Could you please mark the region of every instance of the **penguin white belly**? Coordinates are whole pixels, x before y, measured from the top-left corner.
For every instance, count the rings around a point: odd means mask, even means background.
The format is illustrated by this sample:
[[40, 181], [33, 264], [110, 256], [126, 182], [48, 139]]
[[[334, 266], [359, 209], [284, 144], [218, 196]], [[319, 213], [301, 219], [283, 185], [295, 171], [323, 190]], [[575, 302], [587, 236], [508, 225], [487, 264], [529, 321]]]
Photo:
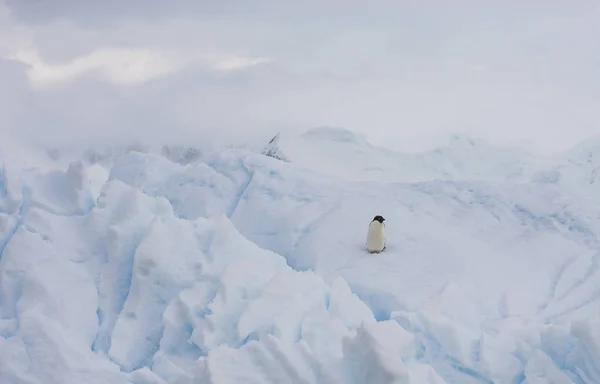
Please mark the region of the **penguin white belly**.
[[368, 251], [372, 253], [379, 253], [385, 248], [384, 227], [383, 223], [376, 221], [370, 223], [368, 230], [366, 246]]

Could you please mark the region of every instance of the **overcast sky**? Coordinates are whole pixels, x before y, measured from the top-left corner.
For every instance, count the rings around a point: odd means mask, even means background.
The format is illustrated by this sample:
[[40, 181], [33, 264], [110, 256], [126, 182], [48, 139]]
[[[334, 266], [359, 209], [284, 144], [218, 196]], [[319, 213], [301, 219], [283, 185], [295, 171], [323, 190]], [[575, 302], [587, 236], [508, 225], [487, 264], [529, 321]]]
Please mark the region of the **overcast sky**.
[[276, 130], [303, 130], [322, 125], [339, 126], [366, 133], [373, 142], [405, 147], [412, 139], [451, 132], [469, 132], [494, 140], [531, 140], [542, 150], [564, 149], [600, 130], [600, 5], [592, 0], [483, 0], [403, 0], [209, 0], [0, 0], [0, 135], [8, 132], [35, 143], [119, 141], [146, 138], [155, 141], [187, 141], [211, 132], [267, 133]]

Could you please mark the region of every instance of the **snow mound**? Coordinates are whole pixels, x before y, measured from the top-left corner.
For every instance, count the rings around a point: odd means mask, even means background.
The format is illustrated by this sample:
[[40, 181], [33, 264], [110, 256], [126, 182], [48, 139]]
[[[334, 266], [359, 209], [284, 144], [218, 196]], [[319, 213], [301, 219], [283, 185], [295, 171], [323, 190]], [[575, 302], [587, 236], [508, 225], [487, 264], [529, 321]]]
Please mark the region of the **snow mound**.
[[[519, 183], [443, 180], [413, 183], [357, 182], [327, 176], [264, 155], [238, 150], [203, 153], [200, 160], [178, 162], [156, 153], [126, 152], [105, 164], [74, 161], [57, 169], [22, 168], [5, 161], [0, 174], [0, 383], [121, 383], [126, 384], [259, 383], [590, 383], [600, 381], [600, 276], [598, 242], [600, 206], [591, 196], [583, 200], [556, 182]], [[366, 228], [375, 213], [386, 216], [387, 251], [374, 257], [362, 251]], [[341, 131], [321, 130], [308, 135], [326, 136], [339, 143], [352, 142], [355, 148], [369, 148], [360, 139]]]
[[575, 195], [594, 203], [598, 202], [597, 196], [600, 191], [600, 138], [596, 137], [582, 142], [570, 150], [552, 158], [545, 162], [543, 168], [534, 173], [533, 178], [534, 182], [543, 182], [555, 184]]
[[293, 163], [304, 168], [356, 181], [392, 181], [413, 182], [437, 179], [449, 180], [464, 179], [499, 181], [524, 180], [537, 170], [537, 161], [534, 156], [520, 149], [494, 146], [480, 139], [476, 140], [466, 135], [452, 135], [445, 144], [430, 151], [419, 153], [404, 153], [373, 145], [362, 135], [343, 128], [329, 127], [318, 127], [296, 136], [292, 135], [282, 136], [279, 145]]

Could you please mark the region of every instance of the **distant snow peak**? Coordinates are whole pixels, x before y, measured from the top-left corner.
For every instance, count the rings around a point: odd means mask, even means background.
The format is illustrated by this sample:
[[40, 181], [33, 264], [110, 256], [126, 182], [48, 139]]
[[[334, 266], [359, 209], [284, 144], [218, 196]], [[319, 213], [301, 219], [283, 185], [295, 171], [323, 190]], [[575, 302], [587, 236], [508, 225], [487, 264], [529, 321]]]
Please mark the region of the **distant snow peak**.
[[277, 133], [269, 142], [266, 147], [262, 150], [262, 154], [282, 161], [289, 162], [289, 159], [278, 146], [279, 139], [280, 137], [280, 133]]
[[82, 160], [90, 164], [105, 163], [111, 163], [119, 157], [131, 152], [150, 153], [150, 147], [137, 143], [131, 143], [129, 144], [112, 146], [102, 149], [95, 149], [89, 148], [84, 150], [82, 156]]
[[571, 159], [577, 161], [592, 163], [596, 162], [596, 163], [600, 164], [600, 135], [599, 135], [580, 142], [567, 152], [567, 156]]

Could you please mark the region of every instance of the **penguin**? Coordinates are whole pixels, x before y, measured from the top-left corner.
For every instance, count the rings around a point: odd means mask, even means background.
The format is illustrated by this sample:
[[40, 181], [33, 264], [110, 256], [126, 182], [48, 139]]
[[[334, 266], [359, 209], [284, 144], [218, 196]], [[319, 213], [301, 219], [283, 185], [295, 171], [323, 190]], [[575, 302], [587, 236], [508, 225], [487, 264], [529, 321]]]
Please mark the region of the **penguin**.
[[371, 253], [379, 253], [385, 249], [385, 241], [384, 230], [385, 226], [384, 222], [385, 220], [382, 216], [378, 215], [370, 222], [368, 229], [366, 245], [367, 250]]

